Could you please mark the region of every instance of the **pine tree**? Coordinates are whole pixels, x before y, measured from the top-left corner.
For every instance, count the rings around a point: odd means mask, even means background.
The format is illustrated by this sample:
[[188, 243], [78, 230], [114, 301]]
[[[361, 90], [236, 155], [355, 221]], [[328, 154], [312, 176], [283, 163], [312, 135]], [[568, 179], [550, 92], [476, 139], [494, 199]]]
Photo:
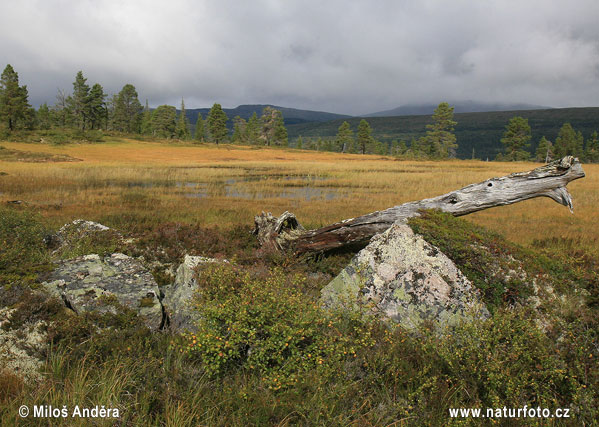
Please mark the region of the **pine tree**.
[[226, 138], [228, 132], [226, 127], [227, 117], [220, 104], [215, 103], [209, 112], [207, 119], [208, 128], [212, 141], [217, 144], [222, 141]]
[[194, 138], [196, 141], [203, 142], [205, 141], [205, 124], [203, 119], [201, 113], [198, 113], [198, 116], [195, 125]]
[[189, 129], [189, 123], [185, 111], [185, 107], [183, 97], [181, 103], [181, 108], [179, 116], [177, 123], [176, 132], [177, 138], [181, 140], [187, 140], [191, 137]]
[[7, 127], [10, 131], [20, 127], [31, 127], [33, 119], [32, 109], [28, 102], [28, 92], [26, 86], [19, 86], [19, 82], [18, 73], [14, 71], [12, 66], [8, 64], [2, 73], [0, 79], [0, 122], [5, 123]]
[[582, 157], [583, 151], [583, 138], [581, 133], [574, 130], [570, 123], [565, 123], [561, 128], [555, 141], [554, 148], [554, 153], [556, 157], [561, 158], [565, 156], [570, 155], [577, 157]]
[[73, 83], [73, 94], [67, 98], [67, 104], [69, 105], [69, 109], [72, 115], [76, 126], [82, 130], [85, 130], [90, 113], [89, 94], [90, 88], [86, 83], [87, 79], [83, 76], [82, 71], [79, 71], [76, 76], [75, 80]]
[[126, 84], [119, 93], [115, 100], [113, 121], [113, 125], [116, 130], [129, 133], [140, 133], [141, 129], [141, 116], [143, 109], [139, 101], [137, 92], [134, 86], [130, 84]]
[[249, 144], [254, 145], [259, 143], [260, 135], [260, 122], [258, 118], [256, 113], [254, 112], [248, 121], [245, 134], [246, 134], [245, 139]]
[[106, 119], [107, 115], [106, 105], [105, 100], [106, 96], [101, 85], [97, 83], [92, 86], [89, 95], [89, 123], [92, 129], [97, 129], [101, 128]]
[[299, 135], [298, 139], [297, 137], [296, 148], [299, 149], [303, 149], [303, 140], [301, 135]]
[[448, 102], [441, 102], [435, 110], [432, 116], [433, 124], [426, 125], [427, 130], [426, 137], [426, 149], [424, 150], [430, 157], [434, 158], [443, 159], [448, 157], [453, 158], [456, 156], [456, 151], [458, 147], [454, 133], [454, 128], [457, 123], [453, 118], [454, 108], [449, 106]]
[[173, 138], [176, 134], [176, 108], [168, 105], [161, 105], [154, 110], [152, 114], [152, 128], [155, 135], [159, 137], [168, 138]]
[[43, 103], [38, 109], [36, 113], [36, 117], [37, 127], [42, 130], [47, 130], [51, 128], [52, 122], [50, 114], [50, 110], [47, 103]]
[[363, 118], [358, 125], [357, 134], [357, 144], [361, 154], [365, 154], [369, 146], [373, 141], [371, 134], [371, 128], [368, 122]]
[[237, 115], [233, 120], [234, 124], [234, 129], [232, 139], [233, 143], [243, 144], [247, 125], [247, 123], [244, 119]]
[[288, 141], [288, 133], [284, 123], [284, 120], [281, 112], [279, 110], [279, 114], [277, 116], [275, 124], [275, 129], [274, 136], [275, 144], [283, 146], [288, 146], [289, 142]]
[[374, 143], [374, 152], [379, 155], [387, 155], [389, 147], [386, 143], [379, 141], [375, 140]]
[[597, 131], [594, 131], [589, 140], [588, 138], [586, 144], [585, 155], [586, 161], [595, 163], [599, 161], [599, 139]]
[[519, 116], [511, 118], [506, 127], [506, 129], [501, 140], [506, 149], [506, 155], [504, 156], [504, 160], [513, 161], [520, 161], [528, 159], [530, 157], [530, 153], [525, 150], [529, 145], [529, 142], [531, 138], [531, 129], [528, 123], [528, 120]]
[[399, 154], [402, 155], [406, 153], [408, 149], [407, 145], [405, 140], [401, 140], [399, 144], [398, 151]]
[[107, 129], [112, 130], [117, 130], [117, 124], [115, 120], [115, 115], [116, 107], [118, 103], [118, 95], [114, 94], [110, 96], [106, 103], [107, 109]]
[[145, 106], [142, 114], [141, 125], [141, 133], [145, 135], [149, 135], [152, 134], [152, 116], [151, 111], [149, 107], [148, 101], [146, 98]]
[[552, 150], [552, 145], [550, 141], [549, 141], [543, 136], [539, 142], [539, 144], [535, 152], [535, 161], [547, 163], [552, 160], [553, 155]]
[[340, 151], [344, 153], [349, 151], [350, 145], [352, 145], [354, 141], [354, 137], [353, 132], [350, 127], [350, 124], [345, 120], [338, 129], [337, 134], [335, 140], [337, 144], [341, 147]]
[[264, 108], [261, 119], [262, 129], [261, 138], [266, 146], [275, 145], [287, 145], [288, 143], [287, 131], [284, 125], [283, 117], [281, 111], [275, 109], [269, 106]]

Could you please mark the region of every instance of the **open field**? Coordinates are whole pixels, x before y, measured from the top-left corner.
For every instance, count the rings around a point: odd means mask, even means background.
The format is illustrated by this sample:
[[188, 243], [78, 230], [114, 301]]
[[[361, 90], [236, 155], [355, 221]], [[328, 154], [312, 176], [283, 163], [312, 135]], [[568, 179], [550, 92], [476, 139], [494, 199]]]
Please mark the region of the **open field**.
[[[261, 149], [228, 145], [185, 145], [117, 139], [107, 143], [58, 146], [24, 143], [1, 143], [8, 149], [39, 154], [66, 155], [83, 161], [73, 162], [50, 162], [0, 161], [0, 201], [21, 200], [37, 207], [56, 226], [76, 218], [96, 220], [126, 231], [130, 228], [170, 221], [227, 227], [238, 224], [252, 225], [254, 215], [263, 210], [278, 214], [286, 210], [294, 212], [306, 227], [316, 227], [409, 201], [435, 196], [488, 178], [537, 167], [535, 163], [503, 163], [472, 161], [423, 162], [397, 161], [392, 158], [276, 149]], [[555, 237], [570, 238], [596, 253], [599, 232], [596, 226], [599, 197], [599, 165], [584, 165], [587, 176], [570, 184], [569, 188], [574, 200], [574, 214], [549, 199], [541, 198], [469, 215], [468, 219], [502, 234], [510, 240], [526, 245], [534, 240]]]

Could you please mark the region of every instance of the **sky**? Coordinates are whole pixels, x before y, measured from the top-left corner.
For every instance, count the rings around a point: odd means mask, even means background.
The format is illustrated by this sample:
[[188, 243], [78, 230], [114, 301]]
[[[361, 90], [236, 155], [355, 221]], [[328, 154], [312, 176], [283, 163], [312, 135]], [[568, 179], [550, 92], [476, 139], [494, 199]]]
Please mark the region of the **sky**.
[[179, 106], [183, 97], [187, 108], [209, 107], [216, 102], [229, 109], [241, 104], [265, 104], [357, 115], [395, 108], [401, 105], [471, 100], [498, 103], [524, 103], [555, 107], [599, 106], [599, 0], [552, 1], [548, 0], [423, 0], [419, 1], [303, 0], [194, 0], [40, 0], [0, 1], [0, 68], [10, 63], [29, 90], [31, 105], [54, 104], [58, 88], [70, 93], [76, 73], [81, 69], [89, 84], [100, 83], [108, 94], [117, 93], [127, 82], [136, 86], [142, 105], [147, 99], [152, 107], [164, 104]]

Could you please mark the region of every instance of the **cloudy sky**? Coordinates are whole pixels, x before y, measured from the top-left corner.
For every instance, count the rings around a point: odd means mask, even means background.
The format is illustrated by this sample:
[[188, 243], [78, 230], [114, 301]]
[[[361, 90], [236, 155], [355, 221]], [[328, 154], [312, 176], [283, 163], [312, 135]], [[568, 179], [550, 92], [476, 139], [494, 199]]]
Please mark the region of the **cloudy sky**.
[[350, 114], [370, 113], [403, 105], [465, 100], [534, 104], [558, 107], [599, 105], [599, 1], [491, 0], [362, 1], [358, 0], [221, 0], [217, 1], [169, 0], [31, 0], [7, 1], [0, 2], [0, 68], [9, 63], [18, 71], [21, 83], [28, 85], [31, 104], [54, 103], [58, 87], [71, 92], [75, 73], [81, 69], [90, 84], [100, 82], [108, 93], [118, 92], [125, 83], [136, 85], [142, 104], [147, 97], [151, 106], [167, 103], [177, 106], [184, 96], [187, 108], [206, 107], [217, 101], [227, 108], [249, 103], [262, 103]]

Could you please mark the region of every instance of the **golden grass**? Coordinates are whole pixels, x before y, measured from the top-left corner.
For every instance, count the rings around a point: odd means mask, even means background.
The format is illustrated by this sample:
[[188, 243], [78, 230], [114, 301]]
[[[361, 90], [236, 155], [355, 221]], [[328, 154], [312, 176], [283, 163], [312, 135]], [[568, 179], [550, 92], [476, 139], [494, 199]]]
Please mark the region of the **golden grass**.
[[[315, 227], [409, 201], [435, 196], [488, 178], [531, 169], [539, 165], [531, 163], [503, 163], [471, 161], [422, 162], [400, 161], [385, 157], [220, 145], [169, 144], [122, 139], [100, 144], [84, 144], [61, 146], [19, 143], [2, 143], [5, 148], [58, 155], [63, 154], [84, 160], [76, 163], [42, 163], [0, 162], [0, 171], [9, 174], [0, 176], [0, 201], [23, 200], [39, 207], [56, 225], [78, 217], [115, 222], [118, 217], [133, 213], [153, 221], [198, 222], [203, 225], [253, 224], [253, 215], [263, 210], [277, 214], [287, 210], [294, 212], [306, 227]], [[599, 165], [583, 165], [588, 176], [569, 185], [575, 204], [575, 214], [550, 200], [538, 198], [510, 206], [496, 208], [470, 215], [468, 219], [501, 233], [511, 240], [525, 244], [548, 237], [578, 238], [585, 247], [597, 252], [599, 185]]]

